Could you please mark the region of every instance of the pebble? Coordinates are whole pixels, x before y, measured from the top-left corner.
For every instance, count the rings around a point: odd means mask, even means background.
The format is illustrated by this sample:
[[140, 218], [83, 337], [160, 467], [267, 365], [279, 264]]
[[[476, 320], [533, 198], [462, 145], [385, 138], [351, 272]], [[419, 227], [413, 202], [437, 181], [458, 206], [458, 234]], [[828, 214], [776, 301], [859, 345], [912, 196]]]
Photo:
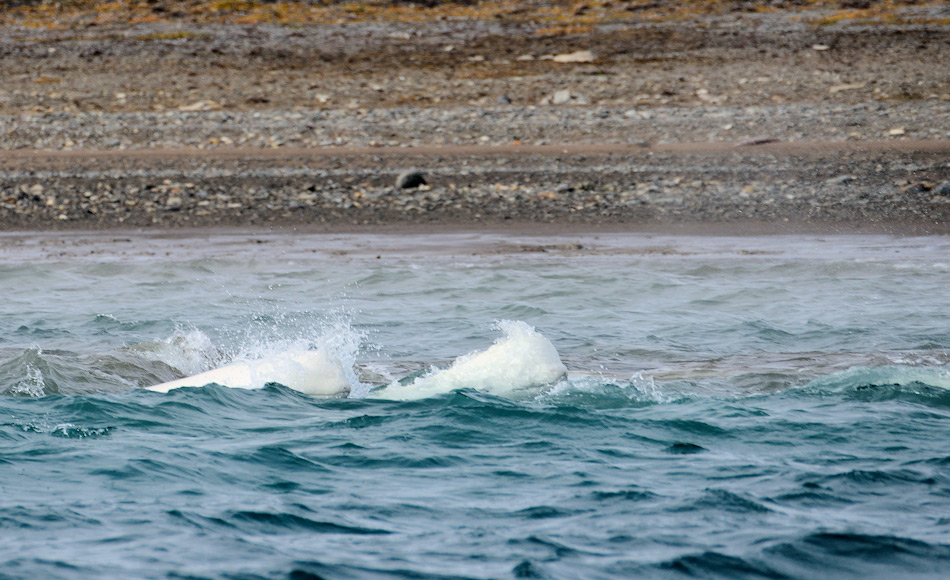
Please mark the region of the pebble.
[[780, 140], [772, 137], [764, 136], [757, 137], [743, 140], [736, 143], [736, 147], [745, 147], [763, 145], [779, 142]]
[[556, 105], [560, 105], [568, 103], [572, 100], [573, 96], [569, 90], [559, 90], [553, 94], [551, 100], [552, 104]]
[[[579, 95], [572, 93], [569, 89], [565, 89], [554, 92], [556, 93], [542, 100], [542, 104], [564, 105], [565, 104], [586, 104], [588, 103], [587, 99]], [[610, 114], [602, 115], [603, 111], [597, 115], [601, 118], [606, 118]]]
[[221, 110], [222, 105], [212, 100], [202, 100], [193, 103], [179, 106], [177, 110], [186, 112], [193, 111], [206, 111]]
[[582, 50], [575, 52], [555, 55], [552, 59], [554, 62], [561, 63], [588, 63], [596, 61], [596, 55], [589, 50]]
[[827, 185], [845, 185], [855, 181], [855, 177], [851, 175], [840, 175], [826, 180]]

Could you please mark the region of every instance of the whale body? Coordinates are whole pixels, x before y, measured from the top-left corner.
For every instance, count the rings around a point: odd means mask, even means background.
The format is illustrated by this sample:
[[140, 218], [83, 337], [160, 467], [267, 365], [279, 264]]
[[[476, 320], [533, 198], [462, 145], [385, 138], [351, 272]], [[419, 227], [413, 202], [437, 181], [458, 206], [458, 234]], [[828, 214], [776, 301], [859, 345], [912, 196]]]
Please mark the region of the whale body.
[[536, 394], [539, 388], [554, 384], [568, 373], [554, 345], [530, 325], [520, 321], [501, 321], [496, 325], [506, 334], [487, 349], [474, 352], [459, 358], [449, 367], [418, 378], [408, 386], [394, 383], [372, 393], [371, 397], [399, 400], [419, 399], [460, 389], [473, 389], [504, 397], [516, 397], [528, 394]]
[[148, 387], [147, 389], [158, 392], [164, 392], [183, 387], [200, 387], [212, 383], [233, 388], [252, 389], [261, 388], [270, 383], [277, 383], [306, 394], [324, 397], [346, 396], [350, 389], [342, 363], [339, 358], [329, 353], [325, 349], [288, 351], [259, 360], [239, 362], [184, 378]]

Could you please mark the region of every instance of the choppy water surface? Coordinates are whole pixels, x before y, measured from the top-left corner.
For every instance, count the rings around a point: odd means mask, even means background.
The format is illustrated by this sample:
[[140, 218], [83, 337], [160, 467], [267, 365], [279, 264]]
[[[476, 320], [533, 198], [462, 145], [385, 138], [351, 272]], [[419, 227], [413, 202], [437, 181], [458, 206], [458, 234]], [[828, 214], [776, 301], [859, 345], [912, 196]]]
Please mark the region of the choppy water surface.
[[[551, 239], [492, 236], [243, 236], [239, 234], [172, 239], [6, 237], [0, 241], [0, 578], [896, 578], [945, 578], [950, 564], [950, 239], [832, 236], [718, 238], [612, 235]], [[350, 395], [316, 399], [276, 383], [253, 391], [213, 385], [157, 393], [141, 388], [237, 362], [258, 360], [291, 349], [324, 349], [343, 361]], [[568, 375], [526, 389], [498, 389], [488, 376], [496, 369], [555, 368], [562, 362]], [[533, 330], [557, 349], [553, 362], [527, 346]]]

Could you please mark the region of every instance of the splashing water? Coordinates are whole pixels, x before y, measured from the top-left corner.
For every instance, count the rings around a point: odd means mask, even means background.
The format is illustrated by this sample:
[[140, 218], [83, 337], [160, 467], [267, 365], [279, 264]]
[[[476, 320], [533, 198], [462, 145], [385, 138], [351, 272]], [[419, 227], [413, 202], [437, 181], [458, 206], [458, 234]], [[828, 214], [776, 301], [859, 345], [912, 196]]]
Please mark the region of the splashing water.
[[135, 352], [150, 360], [163, 363], [185, 374], [195, 374], [209, 370], [223, 363], [226, 357], [222, 350], [216, 346], [207, 334], [195, 328], [186, 330], [178, 329], [170, 336], [158, 341], [137, 344], [134, 348]]
[[45, 383], [43, 374], [41, 370], [31, 364], [26, 364], [26, 375], [21, 379], [17, 380], [7, 391], [8, 394], [18, 396], [39, 397], [45, 395]]

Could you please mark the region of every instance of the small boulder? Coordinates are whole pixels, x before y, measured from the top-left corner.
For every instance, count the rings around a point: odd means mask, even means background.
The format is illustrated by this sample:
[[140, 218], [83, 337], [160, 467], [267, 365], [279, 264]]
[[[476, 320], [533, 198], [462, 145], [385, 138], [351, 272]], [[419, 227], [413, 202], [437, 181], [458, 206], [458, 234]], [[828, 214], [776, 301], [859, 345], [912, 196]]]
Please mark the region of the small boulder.
[[921, 194], [929, 192], [934, 189], [934, 184], [926, 181], [921, 181], [910, 184], [902, 188], [901, 192], [905, 194]]
[[395, 185], [397, 189], [406, 189], [417, 188], [428, 183], [423, 172], [413, 169], [411, 169], [399, 174], [396, 180]]

